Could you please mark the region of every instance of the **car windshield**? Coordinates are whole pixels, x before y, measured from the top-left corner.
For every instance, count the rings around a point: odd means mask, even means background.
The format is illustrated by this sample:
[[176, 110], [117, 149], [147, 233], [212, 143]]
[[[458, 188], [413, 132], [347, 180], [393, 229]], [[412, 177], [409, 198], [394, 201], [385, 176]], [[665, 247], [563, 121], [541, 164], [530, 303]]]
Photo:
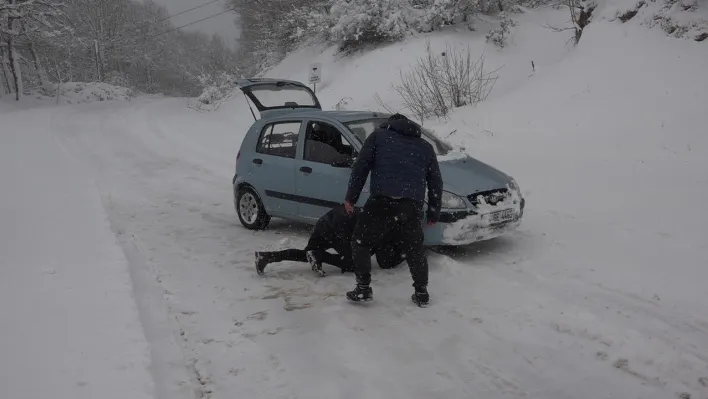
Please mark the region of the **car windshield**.
[[[345, 124], [349, 129], [357, 138], [362, 144], [371, 133], [382, 124], [387, 121], [387, 118], [374, 118], [370, 119], [352, 121]], [[432, 145], [437, 155], [445, 155], [452, 150], [451, 146], [435, 137], [433, 133], [428, 130], [423, 128], [423, 132], [422, 137]]]

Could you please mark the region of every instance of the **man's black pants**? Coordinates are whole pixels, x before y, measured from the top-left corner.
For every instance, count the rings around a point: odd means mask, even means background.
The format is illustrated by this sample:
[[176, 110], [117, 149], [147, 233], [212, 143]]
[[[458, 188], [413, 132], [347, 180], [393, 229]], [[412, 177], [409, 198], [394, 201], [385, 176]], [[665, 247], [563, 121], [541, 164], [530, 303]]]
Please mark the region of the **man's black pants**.
[[[284, 250], [259, 253], [270, 263], [286, 261], [303, 262], [307, 263], [308, 261], [306, 255], [307, 250], [299, 249], [288, 249]], [[325, 249], [320, 250], [315, 249], [318, 253], [319, 259], [324, 263], [326, 263], [341, 269], [344, 271], [352, 271], [353, 267], [350, 262], [345, 262], [341, 255], [328, 253]]]
[[[347, 242], [338, 242], [337, 238], [332, 234], [328, 234], [328, 229], [318, 221], [313, 232], [309, 239], [307, 246], [303, 249], [288, 249], [279, 251], [265, 252], [261, 252], [261, 256], [264, 256], [268, 263], [287, 261], [304, 262], [308, 262], [306, 255], [307, 251], [312, 250], [316, 252], [318, 258], [322, 263], [326, 263], [346, 271], [353, 271], [354, 267], [352, 262], [351, 247]], [[334, 249], [338, 254], [332, 254], [325, 251], [328, 249]]]
[[387, 197], [373, 197], [368, 200], [363, 209], [353, 233], [352, 244], [353, 258], [358, 285], [369, 285], [371, 281], [371, 249], [380, 244], [394, 229], [398, 235], [397, 240], [408, 263], [415, 287], [427, 287], [428, 281], [428, 265], [423, 244], [424, 236], [422, 225], [423, 221], [423, 211], [421, 206], [413, 200], [405, 199], [395, 199]]

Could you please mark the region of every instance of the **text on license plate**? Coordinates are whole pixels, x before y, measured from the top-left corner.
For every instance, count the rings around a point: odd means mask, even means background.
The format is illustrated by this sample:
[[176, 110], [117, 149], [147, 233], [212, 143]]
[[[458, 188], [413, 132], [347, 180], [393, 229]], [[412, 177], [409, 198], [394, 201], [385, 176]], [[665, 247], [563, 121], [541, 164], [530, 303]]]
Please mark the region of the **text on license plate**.
[[512, 209], [506, 209], [487, 214], [486, 216], [491, 223], [498, 223], [507, 222], [513, 220], [514, 213]]

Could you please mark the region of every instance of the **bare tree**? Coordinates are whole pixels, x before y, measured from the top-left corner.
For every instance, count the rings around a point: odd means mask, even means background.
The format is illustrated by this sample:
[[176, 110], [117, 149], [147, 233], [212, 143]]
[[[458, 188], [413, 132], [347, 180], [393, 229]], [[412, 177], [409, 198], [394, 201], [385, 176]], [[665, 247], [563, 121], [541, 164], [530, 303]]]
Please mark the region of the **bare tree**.
[[13, 92], [11, 81], [11, 74], [9, 66], [9, 58], [7, 49], [4, 46], [2, 40], [0, 40], [0, 65], [2, 68], [0, 71], [2, 73], [3, 91], [8, 94], [12, 94]]
[[[24, 91], [22, 71], [20, 63], [24, 60], [19, 50], [21, 48], [32, 49], [32, 38], [41, 35], [51, 36], [57, 34], [61, 29], [56, 23], [64, 3], [51, 0], [0, 0], [0, 26], [0, 39], [5, 42], [13, 88], [18, 102], [22, 96]], [[34, 57], [35, 65], [40, 66], [39, 57]]]
[[422, 121], [431, 117], [445, 117], [454, 108], [469, 105], [473, 105], [485, 100], [491, 91], [498, 78], [497, 72], [502, 68], [489, 72], [485, 72], [484, 65], [484, 54], [476, 61], [472, 61], [471, 50], [467, 49], [466, 53], [462, 54], [447, 46], [445, 51], [439, 54], [434, 54], [428, 41], [426, 47], [426, 58], [420, 58], [412, 70], [405, 74], [401, 73], [401, 83], [392, 87], [401, 97], [404, 105]]
[[240, 47], [240, 55], [247, 73], [255, 74], [278, 62], [299, 44], [302, 39], [314, 35], [327, 32], [329, 27], [327, 17], [330, 7], [331, 0], [228, 0], [228, 7], [237, 8], [240, 20], [239, 24], [241, 28]]
[[84, 82], [99, 81], [147, 92], [161, 92], [165, 94], [198, 95], [204, 87], [204, 82], [225, 72], [230, 73], [236, 70], [236, 54], [221, 39], [197, 32], [181, 32], [171, 24], [167, 8], [151, 0], [0, 0], [0, 75], [5, 86], [1, 91], [16, 93], [19, 98], [24, 91], [40, 87], [44, 95], [54, 95], [56, 91], [54, 85], [59, 82]]

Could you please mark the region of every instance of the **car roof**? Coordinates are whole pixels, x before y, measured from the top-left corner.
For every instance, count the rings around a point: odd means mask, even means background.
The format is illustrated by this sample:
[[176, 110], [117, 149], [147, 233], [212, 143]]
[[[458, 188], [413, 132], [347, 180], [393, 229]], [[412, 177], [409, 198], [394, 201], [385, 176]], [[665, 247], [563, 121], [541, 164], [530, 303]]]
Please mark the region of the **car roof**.
[[387, 118], [391, 115], [387, 113], [364, 111], [332, 111], [310, 110], [306, 110], [292, 110], [263, 118], [267, 121], [285, 119], [289, 119], [294, 117], [301, 118], [322, 118], [333, 119], [343, 123], [347, 123], [352, 121], [377, 118]]

